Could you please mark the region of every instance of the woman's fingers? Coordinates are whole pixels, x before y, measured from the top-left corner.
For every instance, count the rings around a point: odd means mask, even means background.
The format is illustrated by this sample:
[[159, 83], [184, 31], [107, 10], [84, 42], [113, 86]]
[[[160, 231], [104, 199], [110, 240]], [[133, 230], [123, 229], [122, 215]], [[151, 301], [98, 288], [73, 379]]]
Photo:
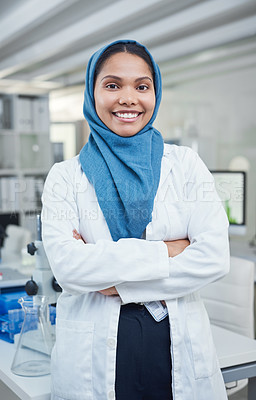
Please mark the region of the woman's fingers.
[[78, 233], [76, 229], [75, 229], [71, 232], [73, 232], [73, 238], [74, 238], [78, 240], [82, 238], [81, 237], [79, 233]]
[[86, 243], [80, 234], [78, 233], [76, 229], [73, 229], [72, 233], [73, 231], [73, 238], [75, 238], [77, 240], [81, 240], [85, 243]]

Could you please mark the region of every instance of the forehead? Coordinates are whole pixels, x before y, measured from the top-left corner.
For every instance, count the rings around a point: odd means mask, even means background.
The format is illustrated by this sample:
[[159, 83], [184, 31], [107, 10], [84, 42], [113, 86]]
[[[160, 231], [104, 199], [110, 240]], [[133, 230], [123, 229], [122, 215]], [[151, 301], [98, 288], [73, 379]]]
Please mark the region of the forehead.
[[101, 78], [105, 75], [111, 74], [116, 75], [123, 77], [132, 76], [144, 76], [146, 75], [152, 78], [152, 74], [150, 69], [148, 65], [145, 60], [138, 56], [133, 54], [123, 52], [119, 53], [113, 55], [107, 59], [103, 65], [99, 75]]

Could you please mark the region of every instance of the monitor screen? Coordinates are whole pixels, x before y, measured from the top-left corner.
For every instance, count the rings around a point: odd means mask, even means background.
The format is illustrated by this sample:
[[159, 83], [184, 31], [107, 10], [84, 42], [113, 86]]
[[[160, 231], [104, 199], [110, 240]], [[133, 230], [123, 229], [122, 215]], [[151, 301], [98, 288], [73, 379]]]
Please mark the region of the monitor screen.
[[246, 205], [246, 173], [243, 171], [211, 171], [212, 174], [215, 180], [215, 186], [218, 194], [222, 202], [227, 214], [229, 220], [230, 226], [230, 233], [239, 234], [246, 234], [245, 224], [246, 225], [245, 217]]

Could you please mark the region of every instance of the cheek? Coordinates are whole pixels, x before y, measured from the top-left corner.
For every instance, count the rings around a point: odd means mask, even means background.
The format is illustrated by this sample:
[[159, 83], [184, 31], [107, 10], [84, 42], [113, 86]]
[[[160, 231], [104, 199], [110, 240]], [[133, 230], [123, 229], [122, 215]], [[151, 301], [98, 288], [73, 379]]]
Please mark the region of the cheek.
[[96, 98], [95, 96], [95, 108], [98, 115], [99, 115], [103, 114], [101, 113], [104, 112], [104, 101], [103, 103], [102, 98], [101, 96], [97, 96]]
[[155, 108], [155, 97], [150, 96], [147, 100], [146, 98], [145, 104], [144, 102], [145, 106], [145, 107], [149, 114], [152, 116], [153, 113]]
[[105, 96], [103, 92], [102, 94], [100, 94], [96, 97], [95, 98], [95, 106], [98, 116], [105, 115], [111, 111], [111, 107], [113, 103], [112, 99], [109, 98], [109, 96]]

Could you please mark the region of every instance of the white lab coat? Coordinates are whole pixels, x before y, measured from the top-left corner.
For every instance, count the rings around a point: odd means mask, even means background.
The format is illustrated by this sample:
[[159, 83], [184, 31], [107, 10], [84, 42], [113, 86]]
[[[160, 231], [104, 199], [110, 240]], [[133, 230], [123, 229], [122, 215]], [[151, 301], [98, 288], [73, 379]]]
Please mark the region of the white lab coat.
[[[59, 298], [57, 308], [56, 342], [52, 355], [52, 400], [110, 400], [115, 398], [115, 366], [118, 322], [121, 303], [165, 300], [168, 308], [170, 323], [173, 388], [173, 400], [223, 400], [227, 398], [213, 343], [207, 314], [198, 292], [202, 287], [226, 274], [229, 268], [228, 223], [224, 210], [214, 190], [213, 178], [197, 154], [189, 148], [165, 145], [158, 191], [155, 199], [152, 222], [146, 228], [146, 239], [121, 239], [117, 242], [113, 242], [107, 225], [97, 201], [94, 189], [82, 171], [78, 157], [54, 165], [47, 178], [43, 195], [43, 242], [53, 272], [63, 291]], [[164, 241], [187, 238], [192, 242], [179, 256], [169, 258]], [[104, 296], [97, 291], [112, 286], [116, 287], [121, 297]], [[86, 241], [86, 245], [72, 236], [72, 229], [77, 230]]]

